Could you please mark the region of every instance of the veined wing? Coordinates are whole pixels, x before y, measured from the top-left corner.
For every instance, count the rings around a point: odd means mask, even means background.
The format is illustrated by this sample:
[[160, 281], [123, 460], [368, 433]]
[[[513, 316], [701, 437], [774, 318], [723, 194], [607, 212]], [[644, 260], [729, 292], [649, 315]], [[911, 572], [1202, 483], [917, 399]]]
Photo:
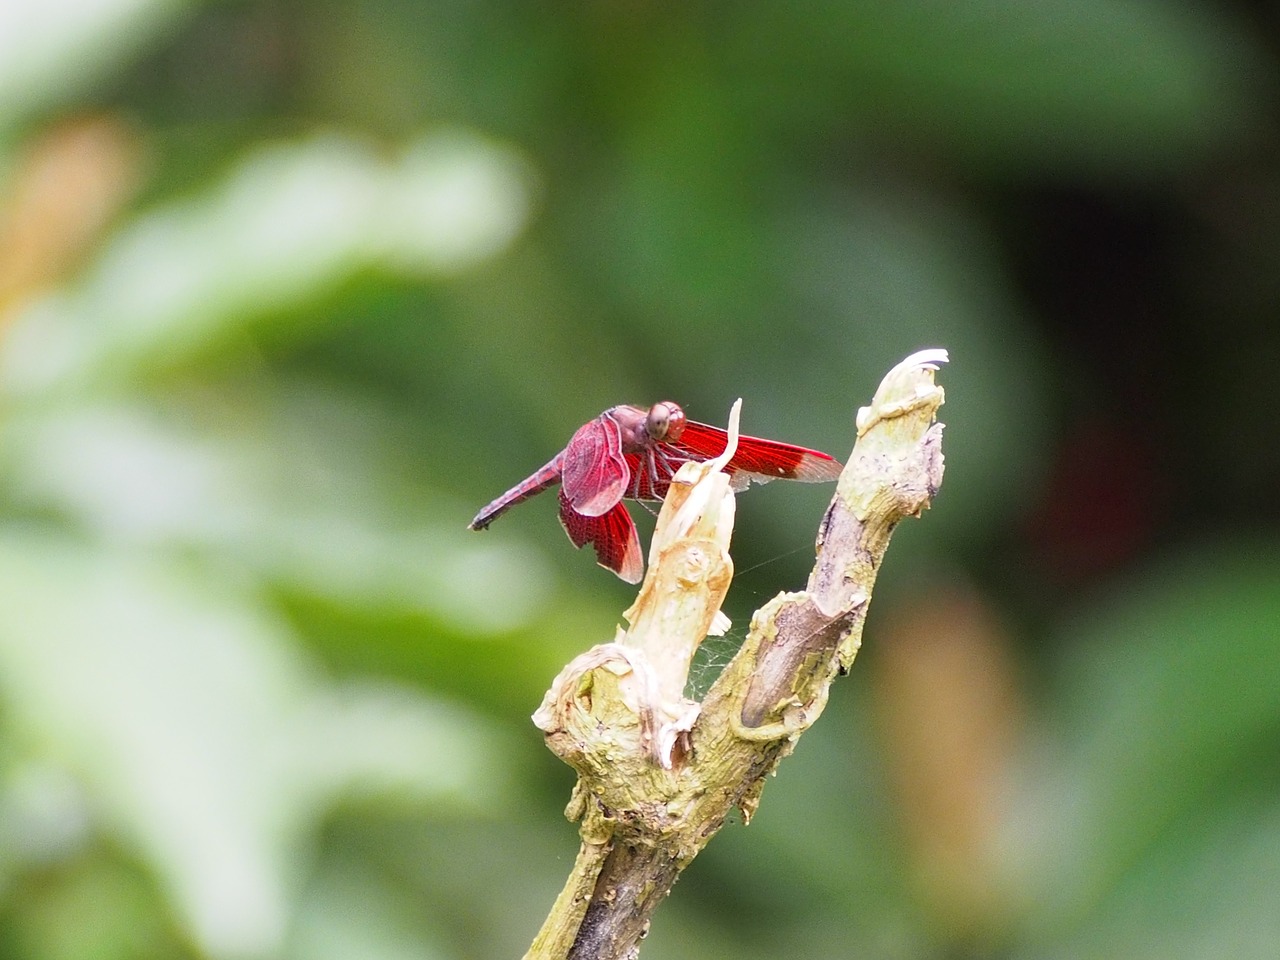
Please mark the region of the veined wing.
[[577, 430], [562, 454], [562, 493], [577, 513], [589, 517], [601, 516], [619, 503], [626, 491], [631, 471], [622, 452], [621, 429], [616, 421], [605, 413]]
[[[752, 481], [761, 483], [779, 478], [810, 482], [823, 482], [837, 479], [844, 467], [840, 462], [822, 452], [787, 443], [749, 436], [740, 436], [736, 452], [725, 470], [733, 476], [732, 485], [735, 490], [743, 490]], [[678, 441], [669, 445], [682, 449], [688, 459], [705, 460], [720, 455], [726, 447], [727, 434], [719, 428], [689, 420]]]
[[600, 516], [588, 516], [577, 512], [562, 488], [560, 495], [560, 520], [571, 541], [579, 548], [589, 543], [595, 548], [598, 563], [629, 583], [638, 583], [643, 577], [644, 563], [637, 532], [632, 520], [621, 500]]

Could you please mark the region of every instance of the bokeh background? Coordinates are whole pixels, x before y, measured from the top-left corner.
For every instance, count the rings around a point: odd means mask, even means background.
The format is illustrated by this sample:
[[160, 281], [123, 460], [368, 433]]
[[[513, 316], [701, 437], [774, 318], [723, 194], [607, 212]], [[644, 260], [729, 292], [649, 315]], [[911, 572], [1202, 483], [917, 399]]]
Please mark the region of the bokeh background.
[[[804, 0], [797, 4], [363, 0], [8, 0], [0, 4], [0, 955], [35, 959], [386, 960], [513, 957], [523, 953], [570, 868], [577, 832], [561, 815], [573, 777], [546, 752], [528, 719], [561, 664], [611, 633], [632, 592], [567, 544], [545, 496], [479, 535], [463, 529], [476, 509], [549, 458], [577, 426], [611, 404], [672, 398], [714, 423], [742, 396], [744, 430], [848, 455], [854, 414], [892, 363], [922, 346], [949, 348], [945, 488], [924, 520], [903, 525], [889, 554], [855, 670], [767, 790], [752, 825], [731, 824], [682, 878], [644, 945], [645, 958], [1274, 958], [1280, 954], [1280, 439], [1272, 380], [1280, 346], [1280, 131], [1277, 127], [1279, 18], [1272, 3], [1153, 0]], [[705, 650], [695, 681], [704, 685], [764, 598], [802, 583], [828, 489], [774, 483], [739, 499], [732, 637]]]

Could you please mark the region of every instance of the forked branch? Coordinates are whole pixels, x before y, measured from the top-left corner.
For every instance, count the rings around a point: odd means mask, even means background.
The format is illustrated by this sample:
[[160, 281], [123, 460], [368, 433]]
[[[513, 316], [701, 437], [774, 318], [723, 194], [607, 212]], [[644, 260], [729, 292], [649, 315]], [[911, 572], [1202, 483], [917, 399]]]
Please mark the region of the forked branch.
[[[834, 677], [848, 670], [860, 646], [863, 623], [879, 567], [897, 522], [926, 510], [943, 480], [942, 425], [934, 421], [944, 393], [932, 377], [946, 352], [928, 349], [906, 359], [887, 374], [871, 404], [858, 412], [856, 444], [818, 531], [816, 562], [804, 591], [780, 594], [755, 614], [745, 643], [699, 705], [682, 697], [690, 659], [706, 633], [724, 627], [720, 607], [733, 573], [728, 548], [735, 504], [721, 460], [683, 466], [673, 482], [655, 530], [648, 574], [635, 604], [624, 614], [631, 627], [572, 661], [556, 679], [533, 720], [546, 732], [548, 746], [580, 773], [567, 816], [580, 821], [581, 847], [572, 873], [525, 960], [621, 960], [635, 957], [654, 911], [683, 870], [738, 807], [748, 823], [759, 802], [765, 779], [822, 712]], [[729, 432], [736, 441], [738, 406], [734, 408]]]

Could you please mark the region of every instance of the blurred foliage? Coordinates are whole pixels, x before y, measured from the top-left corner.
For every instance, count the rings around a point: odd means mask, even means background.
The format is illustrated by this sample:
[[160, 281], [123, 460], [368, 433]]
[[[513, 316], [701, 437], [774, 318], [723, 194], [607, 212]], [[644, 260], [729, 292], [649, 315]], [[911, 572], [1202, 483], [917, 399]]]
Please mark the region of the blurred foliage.
[[[898, 532], [855, 671], [769, 789], [751, 829], [728, 828], [689, 871], [644, 946], [650, 957], [1275, 957], [1280, 889], [1280, 547], [1276, 535], [1280, 438], [1256, 383], [1276, 350], [1280, 231], [1275, 14], [1264, 4], [1120, 0], [657, 5], [367, 0], [9, 0], [0, 13], [0, 953], [29, 958], [488, 958], [522, 953], [564, 878], [577, 841], [561, 814], [572, 778], [543, 750], [527, 717], [564, 661], [610, 634], [629, 591], [565, 544], [549, 502], [532, 501], [481, 537], [463, 529], [475, 509], [550, 457], [578, 425], [610, 404], [672, 398], [713, 423], [742, 395], [746, 430], [846, 453], [854, 414], [891, 363], [921, 346], [947, 346], [947, 482], [933, 512]], [[775, 485], [741, 498], [730, 612], [741, 628], [759, 601], [799, 582], [828, 490]], [[705, 651], [700, 683], [733, 649], [719, 641]]]

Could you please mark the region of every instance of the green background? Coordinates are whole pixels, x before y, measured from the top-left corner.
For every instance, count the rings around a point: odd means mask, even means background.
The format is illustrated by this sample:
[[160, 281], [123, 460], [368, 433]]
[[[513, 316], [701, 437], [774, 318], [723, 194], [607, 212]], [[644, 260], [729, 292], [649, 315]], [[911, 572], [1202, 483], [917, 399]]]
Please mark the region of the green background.
[[[852, 674], [769, 786], [753, 824], [727, 826], [661, 907], [642, 955], [663, 958], [1274, 958], [1280, 951], [1280, 562], [1274, 363], [1280, 351], [1280, 137], [1276, 122], [1279, 22], [1270, 4], [1128, 0], [665, 3], [357, 0], [12, 0], [0, 6], [0, 954], [37, 960], [156, 958], [386, 960], [519, 957], [569, 872], [577, 833], [561, 816], [572, 782], [527, 719], [563, 663], [611, 634], [634, 593], [567, 544], [545, 495], [478, 535], [464, 529], [475, 510], [549, 458], [580, 424], [612, 404], [678, 400], [693, 418], [718, 423], [742, 396], [744, 431], [848, 455], [855, 413], [890, 366], [920, 347], [946, 347], [946, 482], [930, 513], [898, 530]], [[703, 686], [765, 598], [801, 584], [829, 488], [774, 484], [739, 499], [730, 639], [709, 643], [694, 679]]]

